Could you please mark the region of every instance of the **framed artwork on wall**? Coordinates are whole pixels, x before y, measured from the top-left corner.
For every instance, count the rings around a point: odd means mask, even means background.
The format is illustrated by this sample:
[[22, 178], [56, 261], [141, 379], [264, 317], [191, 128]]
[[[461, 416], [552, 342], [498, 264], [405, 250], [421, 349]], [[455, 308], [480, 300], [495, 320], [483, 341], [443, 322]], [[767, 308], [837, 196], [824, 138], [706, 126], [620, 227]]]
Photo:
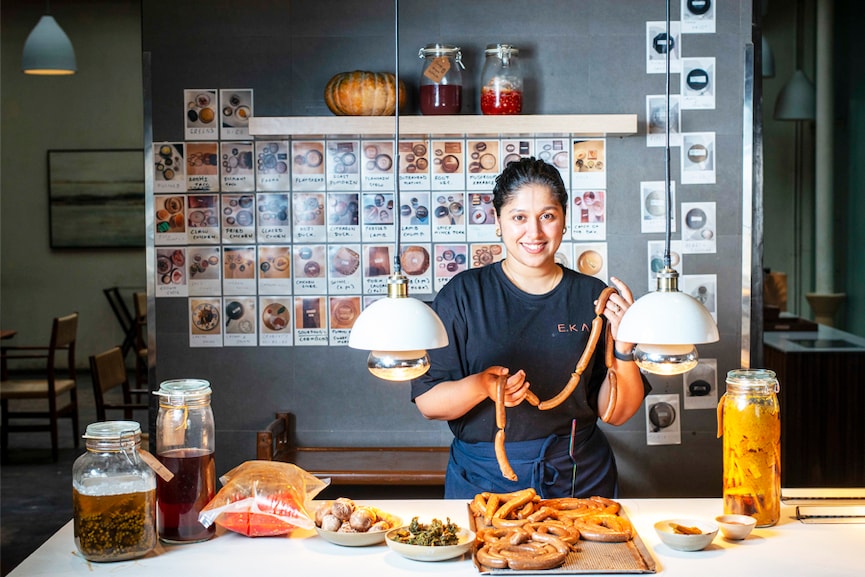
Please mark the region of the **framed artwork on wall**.
[[144, 151], [139, 149], [110, 149], [106, 150], [47, 150], [50, 235], [50, 248], [143, 248], [145, 244], [145, 206]]

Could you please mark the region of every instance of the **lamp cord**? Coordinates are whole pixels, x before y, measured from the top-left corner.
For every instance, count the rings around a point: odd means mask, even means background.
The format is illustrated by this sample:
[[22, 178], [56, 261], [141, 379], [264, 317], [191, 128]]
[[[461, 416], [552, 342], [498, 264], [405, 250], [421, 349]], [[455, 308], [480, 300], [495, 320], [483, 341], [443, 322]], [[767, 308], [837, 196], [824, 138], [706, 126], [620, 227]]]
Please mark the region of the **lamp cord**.
[[664, 165], [665, 179], [665, 240], [663, 260], [665, 270], [671, 268], [671, 233], [672, 197], [670, 171], [670, 158], [671, 154], [670, 137], [671, 114], [670, 105], [671, 98], [670, 93], [670, 53], [672, 49], [672, 41], [670, 29], [670, 0], [665, 1], [666, 6], [665, 23], [666, 27], [665, 74], [665, 97], [666, 111], [665, 134], [665, 161]]
[[399, 70], [399, 22], [398, 18], [399, 0], [394, 0], [394, 28], [395, 50], [395, 74], [394, 78], [395, 88], [395, 106], [394, 115], [395, 121], [394, 140], [395, 166], [394, 173], [395, 197], [394, 202], [395, 252], [393, 259], [395, 275], [401, 275], [400, 248], [401, 224], [401, 212], [400, 197], [399, 174], [400, 161], [399, 146], [399, 115], [400, 93]]

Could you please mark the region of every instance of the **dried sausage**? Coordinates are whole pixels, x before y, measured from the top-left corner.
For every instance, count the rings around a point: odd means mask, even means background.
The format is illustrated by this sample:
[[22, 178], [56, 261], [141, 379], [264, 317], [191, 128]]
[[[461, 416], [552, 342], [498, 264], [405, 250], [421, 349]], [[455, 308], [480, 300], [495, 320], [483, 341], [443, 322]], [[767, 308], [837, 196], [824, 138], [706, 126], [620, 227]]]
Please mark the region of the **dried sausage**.
[[505, 449], [505, 433], [504, 429], [499, 429], [496, 434], [495, 441], [495, 450], [496, 456], [502, 475], [506, 478], [512, 481], [517, 481], [518, 477], [513, 470], [508, 461]]

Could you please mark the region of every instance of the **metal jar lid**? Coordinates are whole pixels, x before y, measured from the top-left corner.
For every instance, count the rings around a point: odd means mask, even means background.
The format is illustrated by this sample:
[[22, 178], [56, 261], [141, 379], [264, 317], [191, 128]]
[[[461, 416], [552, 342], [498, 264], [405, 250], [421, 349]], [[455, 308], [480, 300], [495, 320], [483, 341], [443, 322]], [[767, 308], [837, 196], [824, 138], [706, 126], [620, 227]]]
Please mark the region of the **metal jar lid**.
[[726, 381], [728, 386], [738, 387], [744, 390], [752, 390], [758, 392], [779, 392], [779, 384], [775, 372], [768, 369], [752, 368], [754, 369], [736, 369], [728, 371]]
[[211, 395], [212, 391], [209, 381], [202, 379], [174, 379], [161, 382], [158, 390], [153, 393], [157, 395], [168, 398], [169, 402], [173, 402], [176, 398], [178, 400], [207, 397]]
[[519, 55], [519, 49], [510, 44], [488, 44], [485, 50], [485, 55], [497, 55], [501, 58], [505, 58]]
[[455, 45], [434, 43], [432, 44], [428, 44], [420, 49], [419, 48], [418, 57], [423, 59], [427, 57], [447, 56], [454, 57], [457, 61], [461, 61], [461, 48]]
[[118, 440], [127, 437], [131, 437], [140, 436], [141, 431], [139, 422], [129, 421], [107, 421], [92, 423], [87, 426], [83, 438], [87, 439]]

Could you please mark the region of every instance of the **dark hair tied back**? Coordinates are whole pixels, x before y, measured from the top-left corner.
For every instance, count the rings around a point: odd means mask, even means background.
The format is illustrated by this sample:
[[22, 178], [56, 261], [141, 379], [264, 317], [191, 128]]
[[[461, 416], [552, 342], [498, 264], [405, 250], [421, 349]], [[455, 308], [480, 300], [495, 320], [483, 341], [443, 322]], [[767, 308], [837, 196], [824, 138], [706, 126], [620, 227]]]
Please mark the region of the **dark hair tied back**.
[[501, 208], [522, 187], [529, 184], [536, 184], [548, 186], [559, 202], [565, 214], [567, 213], [568, 195], [561, 175], [556, 167], [542, 160], [531, 157], [523, 158], [517, 161], [509, 162], [502, 172], [497, 176], [493, 192], [494, 196], [493, 203], [497, 216], [501, 214]]

